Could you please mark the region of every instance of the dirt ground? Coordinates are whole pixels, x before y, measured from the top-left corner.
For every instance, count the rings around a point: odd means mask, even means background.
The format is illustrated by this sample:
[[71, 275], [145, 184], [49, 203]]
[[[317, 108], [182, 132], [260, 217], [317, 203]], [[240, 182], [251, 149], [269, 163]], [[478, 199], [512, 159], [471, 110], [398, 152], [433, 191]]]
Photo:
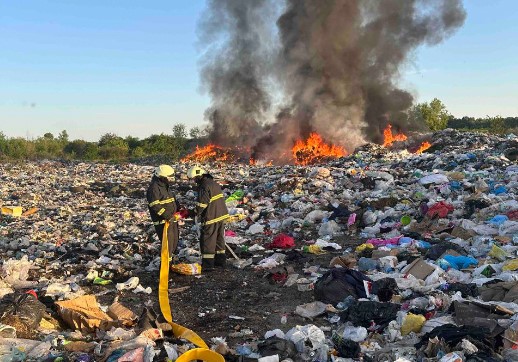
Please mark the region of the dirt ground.
[[[252, 266], [242, 270], [228, 265], [225, 269], [216, 269], [198, 276], [189, 276], [170, 274], [169, 293], [172, 312], [174, 321], [196, 332], [208, 343], [213, 337], [224, 337], [232, 348], [237, 344], [264, 338], [265, 332], [279, 328], [285, 332], [294, 326], [314, 323], [320, 327], [331, 326], [330, 322], [323, 318], [311, 321], [294, 314], [296, 306], [314, 301], [313, 291], [299, 291], [296, 284], [289, 287], [283, 287], [284, 281], [279, 282], [272, 279], [272, 271], [255, 270]], [[340, 252], [330, 252], [320, 255], [293, 253], [303, 258], [288, 262], [285, 267], [276, 269], [280, 273], [291, 267], [300, 277], [304, 276], [303, 268], [319, 265], [325, 268], [333, 256], [342, 254]], [[139, 277], [143, 287], [152, 286], [153, 292], [148, 298], [154, 302], [150, 308], [160, 315], [157, 292], [158, 284], [158, 272], [137, 271], [134, 275]], [[119, 301], [140, 315], [144, 308], [142, 295], [136, 295], [129, 291], [123, 291], [119, 296]], [[109, 293], [98, 298], [100, 302], [111, 303], [115, 293]], [[92, 285], [92, 292], [101, 293], [106, 287]], [[281, 323], [282, 315], [286, 315], [286, 324]]]

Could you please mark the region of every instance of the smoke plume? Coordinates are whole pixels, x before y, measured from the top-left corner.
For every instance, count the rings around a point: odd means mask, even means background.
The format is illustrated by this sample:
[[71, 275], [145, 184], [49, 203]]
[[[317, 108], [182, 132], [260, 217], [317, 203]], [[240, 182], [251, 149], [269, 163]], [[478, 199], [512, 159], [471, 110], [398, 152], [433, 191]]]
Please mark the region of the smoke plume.
[[[290, 148], [294, 139], [307, 136], [312, 131], [318, 132], [327, 140], [345, 146], [350, 150], [366, 141], [379, 142], [386, 124], [390, 122], [397, 128], [414, 129], [420, 125], [409, 123], [405, 113], [413, 105], [413, 95], [398, 86], [401, 72], [420, 45], [437, 45], [462, 25], [466, 16], [461, 0], [285, 0], [285, 5], [279, 13], [274, 0], [211, 0], [203, 25], [202, 38], [209, 49], [205, 56], [202, 71], [202, 81], [212, 97], [212, 103], [206, 114], [211, 125], [212, 139], [218, 142], [231, 139], [233, 143], [252, 145], [261, 153]], [[271, 20], [277, 13], [276, 30]], [[275, 111], [277, 116], [266, 119]], [[276, 93], [274, 83], [280, 91]]]
[[272, 20], [273, 4], [267, 0], [244, 1], [240, 0], [209, 0], [209, 5], [200, 27], [200, 38], [207, 49], [202, 59], [202, 84], [210, 94], [212, 101], [211, 107], [204, 113], [210, 123], [211, 139], [219, 144], [228, 145], [243, 144], [247, 140], [251, 140], [261, 131], [265, 116], [271, 105], [271, 97], [266, 88], [273, 58], [273, 31]]

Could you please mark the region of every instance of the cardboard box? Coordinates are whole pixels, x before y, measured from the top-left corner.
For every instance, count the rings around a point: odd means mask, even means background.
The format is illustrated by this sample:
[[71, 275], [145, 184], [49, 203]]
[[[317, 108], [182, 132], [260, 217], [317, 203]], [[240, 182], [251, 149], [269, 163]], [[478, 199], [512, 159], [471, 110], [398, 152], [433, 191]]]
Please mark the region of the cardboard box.
[[103, 330], [110, 330], [112, 327], [120, 325], [118, 321], [113, 319], [100, 309], [95, 296], [91, 295], [87, 295], [71, 300], [56, 302], [58, 309], [58, 313], [61, 317], [69, 326], [75, 330], [79, 330], [86, 333], [95, 332], [96, 328]]
[[417, 278], [417, 279], [421, 279], [423, 280], [427, 278], [435, 269], [434, 267], [425, 262], [422, 258], [419, 258], [415, 260], [403, 270], [404, 275], [405, 274], [410, 274]]
[[371, 258], [377, 260], [383, 257], [390, 256], [391, 256], [391, 252], [388, 250], [381, 250], [375, 249], [377, 250], [373, 250]]
[[107, 313], [113, 320], [117, 320], [123, 325], [129, 327], [134, 326], [138, 319], [138, 316], [133, 312], [121, 304], [115, 301], [108, 309]]

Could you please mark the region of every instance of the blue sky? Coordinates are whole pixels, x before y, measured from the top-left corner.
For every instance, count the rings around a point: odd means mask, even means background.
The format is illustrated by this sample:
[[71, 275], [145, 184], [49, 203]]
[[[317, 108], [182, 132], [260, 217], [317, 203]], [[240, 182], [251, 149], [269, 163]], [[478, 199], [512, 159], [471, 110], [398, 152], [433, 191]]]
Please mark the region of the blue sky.
[[[205, 4], [202, 0], [181, 1], [175, 0], [135, 1], [131, 0], [85, 1], [0, 0], [0, 130], [8, 136], [37, 137], [48, 131], [56, 134], [65, 128], [72, 138], [96, 140], [106, 132], [143, 137], [162, 132], [170, 133], [173, 125], [179, 122], [192, 126], [203, 124], [203, 113], [210, 100], [199, 92], [198, 68], [197, 23]], [[403, 84], [414, 93], [419, 101], [428, 101], [435, 97], [440, 98], [455, 116], [518, 115], [518, 0], [465, 0], [468, 15], [465, 25], [449, 39], [440, 46], [419, 48], [403, 76]]]

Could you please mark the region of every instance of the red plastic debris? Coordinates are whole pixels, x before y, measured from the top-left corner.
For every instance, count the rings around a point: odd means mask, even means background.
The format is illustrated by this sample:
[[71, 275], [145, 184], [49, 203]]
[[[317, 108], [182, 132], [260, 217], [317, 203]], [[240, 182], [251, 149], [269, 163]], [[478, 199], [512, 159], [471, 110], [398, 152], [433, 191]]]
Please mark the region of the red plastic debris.
[[277, 248], [283, 249], [287, 249], [295, 246], [294, 238], [288, 235], [284, 234], [278, 234], [268, 246], [268, 248], [272, 249]]
[[448, 214], [449, 213], [454, 211], [454, 207], [452, 205], [448, 204], [443, 201], [440, 201], [429, 208], [426, 214], [428, 216], [431, 218], [435, 218], [433, 217], [438, 216], [441, 218], [445, 218]]

